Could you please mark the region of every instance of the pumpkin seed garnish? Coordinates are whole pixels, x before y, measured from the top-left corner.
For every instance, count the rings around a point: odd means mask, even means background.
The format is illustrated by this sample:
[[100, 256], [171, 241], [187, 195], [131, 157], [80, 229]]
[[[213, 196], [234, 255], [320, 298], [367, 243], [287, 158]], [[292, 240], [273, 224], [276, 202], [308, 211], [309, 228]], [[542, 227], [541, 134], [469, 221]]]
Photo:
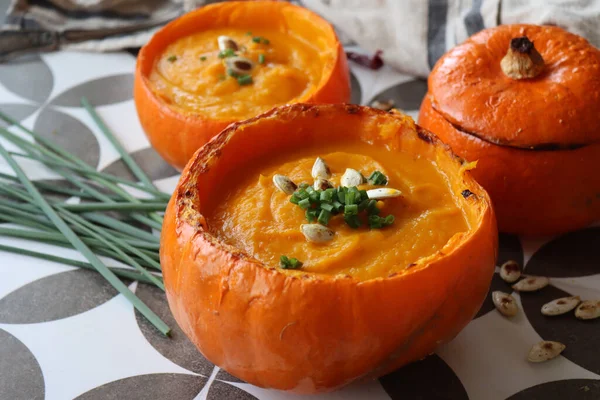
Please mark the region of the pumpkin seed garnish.
[[510, 260], [501, 265], [500, 271], [500, 276], [505, 282], [510, 283], [514, 283], [520, 278], [522, 273], [519, 265], [515, 260]]
[[351, 168], [347, 168], [341, 178], [341, 186], [348, 187], [358, 186], [364, 183], [365, 181], [364, 177], [360, 172], [356, 170]]
[[279, 190], [288, 195], [292, 195], [297, 188], [297, 186], [291, 179], [283, 175], [277, 174], [273, 176], [273, 183]]
[[513, 285], [512, 284], [512, 288], [517, 291], [524, 292], [531, 292], [539, 290], [545, 287], [549, 284], [549, 280], [547, 277], [535, 276], [529, 276]]
[[311, 173], [311, 176], [315, 179], [319, 178], [328, 179], [331, 177], [331, 173], [330, 169], [323, 159], [319, 157], [318, 156], [313, 165]]
[[584, 320], [588, 320], [595, 319], [600, 317], [600, 300], [588, 300], [582, 302], [577, 308], [575, 312], [575, 316], [579, 319]]
[[551, 341], [542, 341], [533, 345], [528, 355], [527, 360], [535, 363], [544, 362], [555, 358], [562, 353], [566, 347], [565, 345], [559, 342]]
[[389, 111], [394, 108], [396, 102], [392, 99], [387, 99], [389, 100], [374, 100], [370, 105], [370, 107], [385, 111]]
[[299, 227], [301, 231], [305, 237], [309, 242], [318, 243], [322, 243], [330, 241], [334, 238], [335, 233], [330, 229], [320, 224], [303, 224]]
[[507, 317], [513, 317], [518, 313], [518, 309], [516, 301], [512, 295], [499, 291], [494, 291], [492, 294], [492, 298], [494, 305], [499, 312], [503, 315]]
[[377, 188], [375, 189], [371, 189], [366, 191], [369, 199], [379, 200], [380, 199], [393, 198], [402, 196], [402, 192], [399, 190], [391, 188]]
[[552, 316], [561, 315], [571, 311], [581, 302], [580, 296], [570, 296], [556, 299], [543, 305], [541, 309], [541, 314], [548, 316]]
[[219, 50], [224, 51], [222, 50], [231, 49], [237, 51], [239, 47], [238, 46], [237, 42], [232, 39], [233, 38], [223, 35], [222, 35], [217, 38]]
[[332, 183], [326, 179], [322, 178], [318, 178], [314, 181], [313, 188], [316, 190], [325, 190], [329, 188], [333, 188], [334, 187]]
[[241, 75], [242, 74], [247, 74], [253, 70], [254, 64], [250, 59], [244, 57], [238, 56], [234, 56], [232, 57], [226, 58], [225, 63], [226, 65], [233, 73]]

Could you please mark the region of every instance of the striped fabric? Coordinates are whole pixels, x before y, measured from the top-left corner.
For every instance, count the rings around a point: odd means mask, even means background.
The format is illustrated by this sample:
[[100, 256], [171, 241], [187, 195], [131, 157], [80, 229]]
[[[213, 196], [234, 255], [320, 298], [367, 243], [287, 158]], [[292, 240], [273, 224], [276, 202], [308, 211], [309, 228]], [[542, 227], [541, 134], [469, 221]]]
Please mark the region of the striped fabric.
[[[301, 4], [319, 13], [334, 24], [342, 34], [367, 51], [383, 50], [385, 61], [403, 72], [418, 76], [425, 77], [442, 54], [471, 35], [482, 29], [500, 24], [516, 23], [555, 24], [587, 38], [596, 46], [600, 46], [600, 0], [299, 0]], [[60, 31], [70, 29], [94, 29], [136, 26], [151, 27], [132, 34], [125, 34], [107, 39], [80, 43], [68, 47], [82, 50], [103, 51], [142, 46], [158, 26], [197, 6], [216, 1], [212, 0], [12, 0], [4, 28], [40, 28]]]

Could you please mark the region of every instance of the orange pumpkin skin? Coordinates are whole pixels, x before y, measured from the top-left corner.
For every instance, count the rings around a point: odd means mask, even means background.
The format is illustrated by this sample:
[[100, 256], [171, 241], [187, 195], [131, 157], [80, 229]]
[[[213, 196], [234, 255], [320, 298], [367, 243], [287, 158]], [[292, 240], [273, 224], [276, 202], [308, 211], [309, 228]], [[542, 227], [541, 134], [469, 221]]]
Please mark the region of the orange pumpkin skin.
[[350, 101], [350, 82], [348, 65], [344, 50], [331, 25], [313, 12], [286, 2], [270, 1], [230, 1], [202, 7], [173, 21], [158, 31], [140, 51], [137, 60], [134, 82], [134, 97], [136, 108], [142, 127], [155, 150], [170, 164], [181, 171], [196, 150], [206, 143], [234, 120], [213, 119], [210, 115], [181, 113], [167, 105], [150, 87], [149, 76], [156, 59], [167, 46], [177, 40], [203, 29], [224, 26], [243, 26], [250, 29], [254, 26], [261, 27], [280, 24], [293, 24], [294, 32], [313, 41], [319, 39], [327, 42], [337, 55], [332, 62], [324, 66], [324, 72], [319, 85], [313, 92], [299, 99], [306, 103], [342, 103]]
[[549, 151], [534, 151], [495, 145], [458, 130], [431, 107], [431, 96], [427, 95], [422, 104], [419, 116], [419, 123], [436, 134], [462, 157], [468, 160], [478, 160], [477, 168], [472, 171], [473, 176], [490, 193], [498, 220], [499, 229], [504, 232], [532, 235], [549, 235], [576, 229], [587, 225], [600, 218], [600, 176], [597, 172], [600, 158], [600, 143], [586, 146], [573, 150]]
[[475, 221], [470, 231], [455, 235], [441, 251], [421, 260], [406, 272], [361, 282], [354, 279], [302, 274], [290, 275], [264, 265], [219, 240], [211, 234], [202, 213], [202, 206], [227, 175], [251, 160], [325, 138], [332, 143], [352, 138], [373, 144], [435, 157], [439, 164], [457, 171], [462, 163], [435, 136], [417, 126], [407, 117], [359, 106], [295, 104], [274, 109], [258, 117], [231, 125], [198, 151], [184, 170], [166, 212], [161, 239], [161, 262], [169, 305], [177, 323], [207, 359], [245, 381], [263, 387], [305, 393], [329, 391], [359, 379], [375, 378], [432, 353], [437, 346], [452, 339], [472, 319], [484, 300], [494, 271], [497, 243], [495, 217], [487, 194], [465, 170], [453, 180], [452, 189], [460, 197], [461, 190], [468, 189], [475, 194], [463, 199]]
[[[600, 52], [582, 38], [556, 27], [525, 25], [507, 25], [482, 31], [444, 55], [435, 66], [429, 79], [429, 92], [421, 105], [419, 124], [435, 133], [460, 156], [470, 161], [479, 160], [473, 174], [491, 196], [498, 219], [499, 229], [504, 232], [528, 235], [552, 235], [584, 227], [600, 218], [600, 176], [597, 172], [600, 153]], [[546, 63], [542, 74], [532, 79], [514, 80], [503, 74], [500, 64], [511, 39], [525, 35], [531, 39]]]

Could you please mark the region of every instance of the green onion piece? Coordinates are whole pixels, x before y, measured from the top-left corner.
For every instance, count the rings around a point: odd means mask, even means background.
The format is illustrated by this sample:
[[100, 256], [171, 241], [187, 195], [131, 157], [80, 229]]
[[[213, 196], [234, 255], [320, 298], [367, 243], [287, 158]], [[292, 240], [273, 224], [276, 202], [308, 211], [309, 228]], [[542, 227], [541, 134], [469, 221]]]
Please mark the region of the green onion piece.
[[391, 225], [395, 220], [395, 217], [393, 215], [389, 215], [385, 217], [385, 222], [383, 222], [387, 225]]
[[370, 215], [368, 219], [370, 229], [380, 229], [386, 226], [390, 225], [394, 222], [395, 218], [393, 215], [389, 215], [384, 218], [376, 215]]
[[238, 76], [240, 75], [231, 69], [227, 69], [226, 71], [227, 75], [232, 77], [236, 78], [240, 77]]
[[387, 184], [388, 180], [386, 176], [382, 173], [379, 171], [375, 171], [368, 177], [368, 182], [373, 185], [383, 185]]
[[259, 64], [264, 64], [265, 62], [265, 55], [263, 54], [259, 54], [258, 56], [258, 60]]
[[328, 225], [330, 219], [332, 215], [329, 211], [325, 210], [321, 210], [317, 219], [318, 222], [323, 225]]
[[241, 75], [237, 77], [238, 84], [242, 86], [252, 84], [253, 82], [252, 76], [250, 75]]
[[344, 220], [348, 226], [349, 225], [352, 228], [356, 229], [360, 227], [361, 226], [361, 222], [357, 215], [351, 215], [345, 214], [344, 216]]
[[287, 256], [283, 255], [281, 256], [280, 257], [280, 268], [285, 269], [297, 269], [301, 267], [302, 266], [302, 262], [295, 258], [288, 258]]
[[361, 201], [368, 200], [368, 195], [366, 190], [359, 190], [360, 196]]
[[247, 31], [249, 32], [246, 32], [247, 37], [248, 36], [252, 36], [252, 32], [251, 31]]
[[315, 191], [315, 189], [311, 186], [307, 186], [305, 189], [305, 191], [309, 193], [309, 194]]
[[198, 59], [200, 59], [200, 61], [206, 61], [207, 57], [206, 56], [202, 56]]
[[367, 199], [363, 199], [358, 205], [358, 211], [361, 212], [367, 209], [367, 208], [369, 204], [369, 200]]
[[341, 203], [345, 203], [345, 198], [346, 192], [344, 187], [339, 187], [337, 193], [337, 197], [339, 202]]
[[218, 57], [221, 58], [221, 59], [235, 56], [235, 52], [233, 49], [229, 48], [223, 50], [218, 53]]
[[257, 36], [255, 37], [253, 37], [252, 40], [254, 43], [260, 43], [261, 41], [261, 37]]
[[335, 190], [330, 188], [321, 192], [320, 196], [320, 200], [322, 201], [331, 202], [333, 199], [333, 195], [335, 192]]
[[262, 38], [262, 43], [267, 45], [270, 44], [270, 40], [266, 39], [267, 38]]
[[320, 198], [320, 191], [313, 191], [309, 193], [309, 198], [311, 203], [318, 203]]
[[320, 206], [321, 209], [329, 212], [332, 213], [335, 209], [334, 205], [329, 203], [321, 203]]
[[302, 200], [301, 199], [298, 203], [298, 207], [299, 206], [303, 209], [308, 209], [310, 207], [311, 203], [310, 204], [310, 199], [306, 198]]
[[338, 201], [334, 201], [332, 204], [334, 208], [337, 212], [342, 212], [344, 208], [344, 204]]
[[299, 189], [296, 193], [300, 199], [307, 199], [309, 197], [309, 193], [304, 189]]
[[317, 219], [318, 214], [318, 210], [314, 209], [307, 209], [305, 213], [305, 216], [308, 222], [312, 222]]
[[168, 61], [172, 63], [173, 62], [177, 60], [177, 56], [173, 55], [172, 55], [168, 57], [167, 60]]
[[309, 186], [310, 188], [310, 185], [306, 183], [302, 182], [304, 183], [300, 183], [298, 187], [300, 188], [298, 189], [301, 189], [306, 190]]
[[358, 215], [358, 205], [354, 204], [350, 205], [346, 205], [344, 208], [344, 214], [347, 215]]
[[297, 193], [293, 193], [290, 198], [290, 202], [297, 205], [301, 199], [298, 195]]
[[351, 205], [355, 203], [355, 199], [356, 193], [353, 191], [348, 190], [348, 191], [345, 196], [345, 204], [347, 205]]
[[377, 206], [377, 201], [375, 200], [369, 200], [369, 202], [367, 208], [367, 213], [370, 215], [378, 215], [380, 212], [379, 208]]

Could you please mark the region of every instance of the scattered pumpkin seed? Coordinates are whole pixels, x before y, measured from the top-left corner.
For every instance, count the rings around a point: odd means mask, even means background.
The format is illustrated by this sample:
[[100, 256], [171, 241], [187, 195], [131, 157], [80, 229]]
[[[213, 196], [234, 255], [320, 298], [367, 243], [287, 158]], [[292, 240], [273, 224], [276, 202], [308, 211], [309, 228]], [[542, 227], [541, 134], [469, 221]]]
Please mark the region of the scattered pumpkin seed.
[[316, 190], [325, 190], [329, 188], [333, 188], [334, 187], [332, 183], [326, 179], [322, 178], [318, 178], [314, 181], [313, 188]]
[[527, 360], [534, 363], [544, 362], [552, 359], [556, 357], [562, 353], [566, 347], [565, 345], [559, 342], [551, 341], [542, 341], [533, 345], [528, 355]]
[[254, 63], [249, 59], [244, 57], [238, 56], [226, 58], [225, 63], [229, 70], [236, 74], [248, 74], [254, 68]]
[[235, 51], [239, 50], [238, 49], [238, 45], [237, 42], [230, 37], [223, 35], [222, 35], [217, 38], [219, 50], [224, 51], [222, 50], [231, 49]]
[[385, 111], [388, 111], [394, 108], [395, 104], [394, 100], [393, 99], [390, 99], [386, 100], [374, 100], [370, 105], [370, 107]]
[[334, 231], [320, 224], [303, 224], [299, 227], [301, 231], [305, 237], [309, 242], [317, 243], [321, 243], [325, 242], [330, 241], [334, 238]]
[[291, 179], [283, 175], [277, 174], [273, 176], [273, 183], [279, 190], [288, 195], [292, 195], [298, 187]]
[[391, 188], [378, 188], [372, 189], [366, 191], [369, 199], [373, 199], [377, 200], [382, 199], [398, 197], [402, 196], [402, 192], [399, 190]]
[[552, 316], [561, 315], [571, 311], [581, 302], [580, 296], [570, 296], [556, 299], [543, 305], [541, 309], [541, 314], [548, 316]]
[[351, 168], [347, 168], [341, 178], [341, 186], [348, 187], [358, 186], [364, 183], [365, 181], [364, 177], [360, 172], [356, 170]]
[[516, 301], [512, 295], [505, 293], [501, 291], [494, 291], [492, 294], [492, 298], [494, 305], [499, 312], [503, 315], [507, 317], [513, 317], [518, 313], [518, 309]]
[[524, 279], [511, 286], [514, 290], [522, 292], [531, 292], [539, 290], [545, 287], [549, 284], [549, 280], [547, 277], [535, 276], [529, 276]]
[[315, 179], [319, 178], [328, 179], [331, 177], [331, 173], [330, 169], [326, 163], [322, 158], [318, 157], [313, 165], [311, 173], [312, 177]]
[[583, 302], [576, 308], [575, 315], [578, 319], [587, 320], [595, 319], [600, 317], [600, 300], [588, 300]]
[[517, 281], [521, 276], [522, 272], [520, 266], [517, 262], [513, 260], [509, 260], [503, 264], [500, 269], [500, 276], [505, 282], [509, 283], [513, 283]]

